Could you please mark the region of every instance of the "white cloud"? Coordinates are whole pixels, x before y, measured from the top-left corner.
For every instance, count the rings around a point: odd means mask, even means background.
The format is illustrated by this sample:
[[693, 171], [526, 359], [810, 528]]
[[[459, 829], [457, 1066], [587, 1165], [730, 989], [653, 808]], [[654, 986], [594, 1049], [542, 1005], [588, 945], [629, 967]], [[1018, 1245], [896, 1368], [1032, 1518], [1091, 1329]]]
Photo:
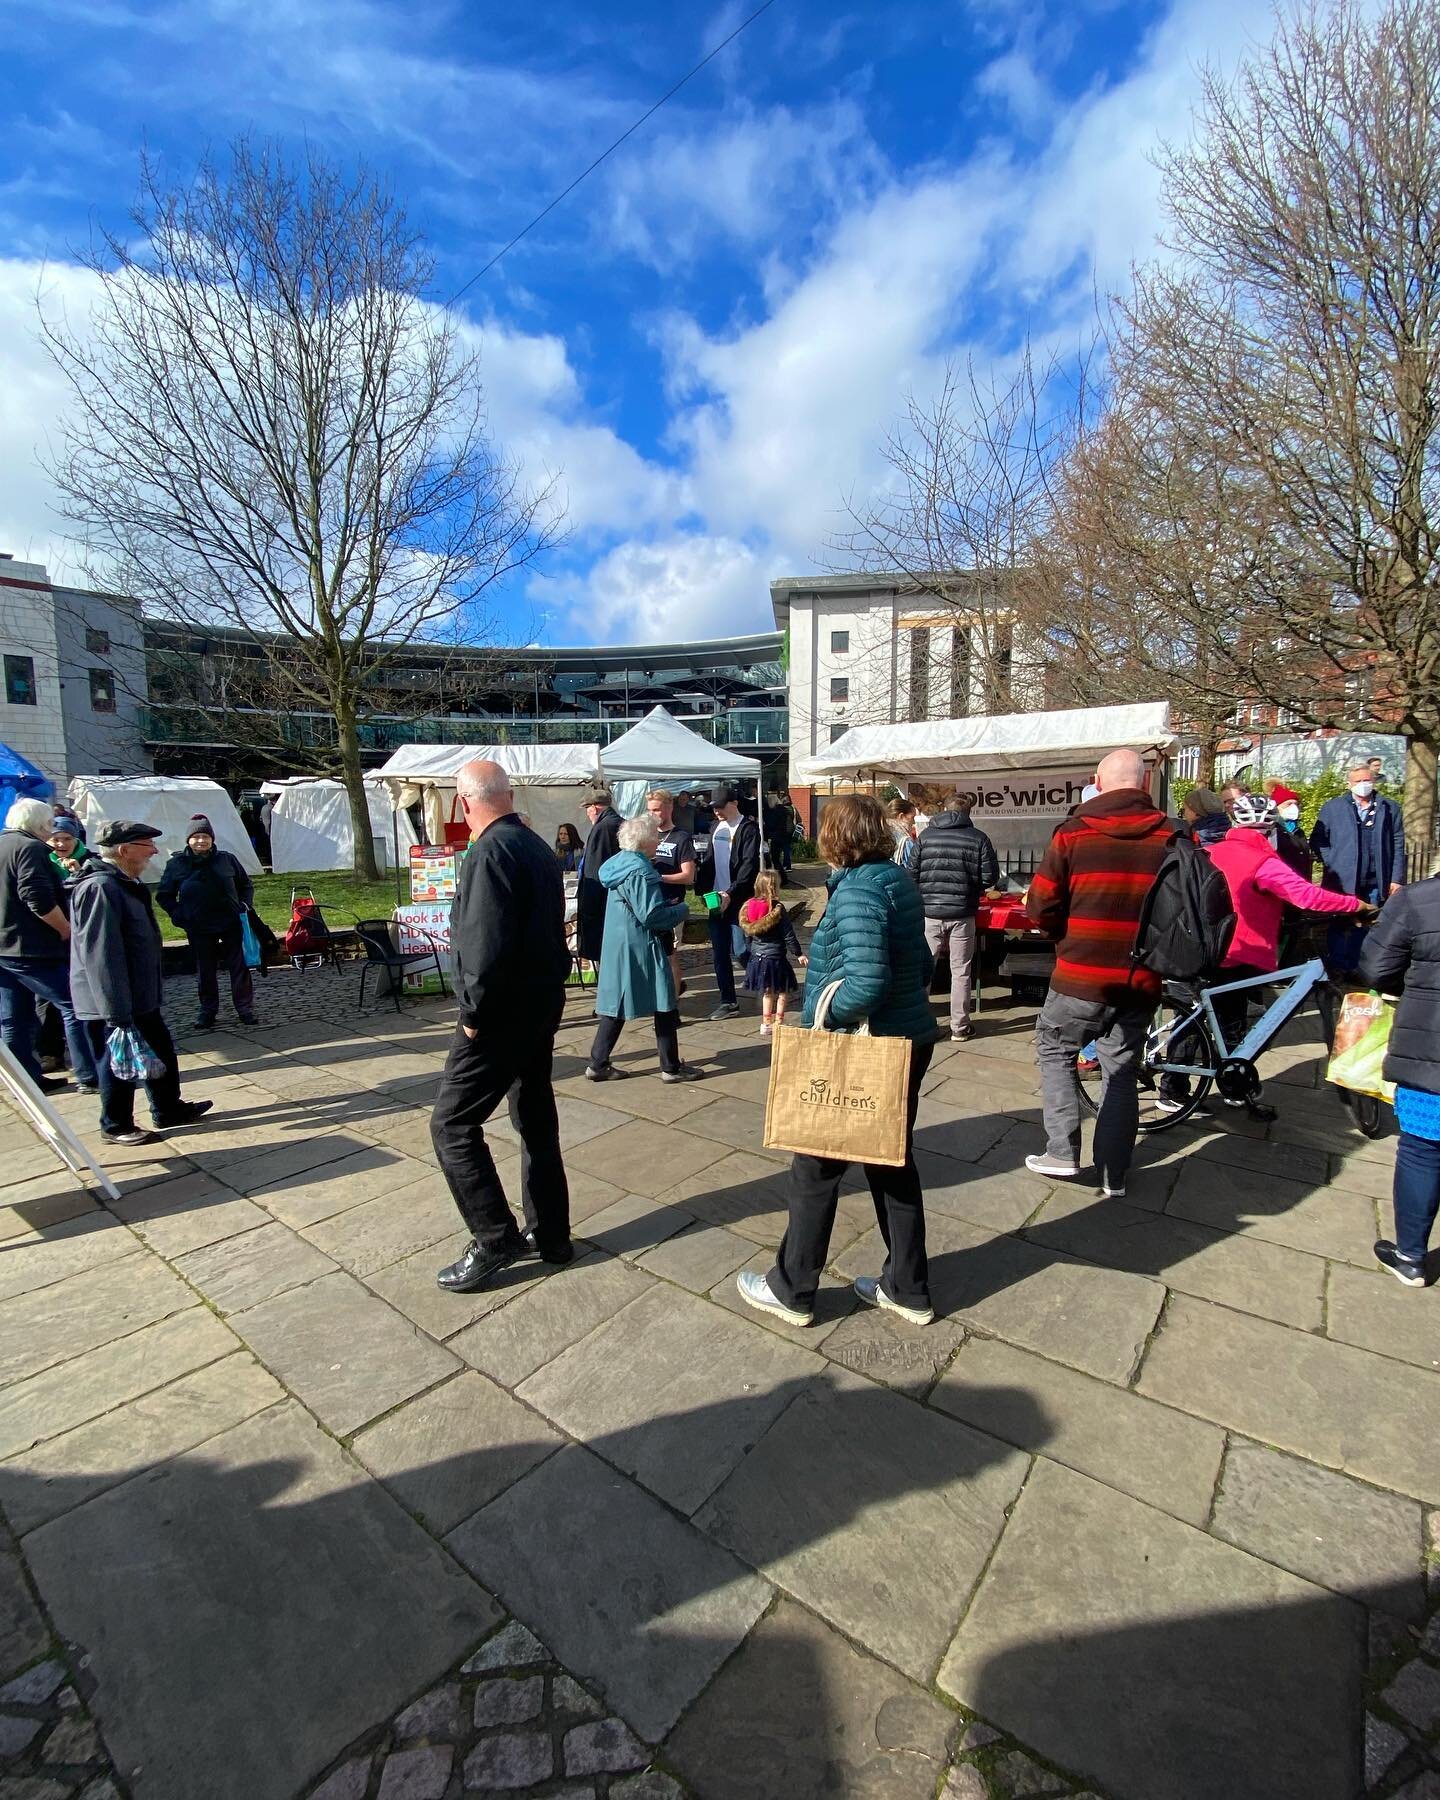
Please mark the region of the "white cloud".
[[587, 627], [586, 636], [596, 642], [669, 641], [735, 635], [764, 627], [765, 618], [757, 618], [757, 594], [764, 614], [769, 569], [764, 559], [741, 541], [723, 536], [697, 534], [668, 536], [651, 542], [634, 539], [621, 543], [594, 564], [579, 584], [556, 583], [546, 589], [532, 588], [532, 597], [558, 601], [571, 626]]

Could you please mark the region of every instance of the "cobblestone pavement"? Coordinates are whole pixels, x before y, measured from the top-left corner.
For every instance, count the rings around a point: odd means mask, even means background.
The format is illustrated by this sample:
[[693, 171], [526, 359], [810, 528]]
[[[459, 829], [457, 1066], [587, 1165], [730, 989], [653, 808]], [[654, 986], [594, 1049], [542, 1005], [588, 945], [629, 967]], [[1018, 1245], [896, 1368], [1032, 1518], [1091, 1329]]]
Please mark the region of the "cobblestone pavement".
[[[815, 1326], [799, 1332], [741, 1307], [734, 1274], [766, 1265], [783, 1227], [784, 1158], [760, 1147], [768, 1052], [750, 1016], [720, 1024], [696, 953], [684, 1043], [704, 1082], [663, 1087], [647, 1029], [628, 1031], [617, 1056], [631, 1078], [597, 1088], [583, 1079], [590, 996], [572, 994], [555, 1075], [581, 1255], [563, 1271], [525, 1262], [489, 1294], [442, 1294], [433, 1273], [465, 1240], [428, 1143], [428, 1111], [454, 1017], [447, 1001], [355, 1009], [356, 970], [270, 977], [258, 1030], [181, 1035], [187, 1093], [215, 1101], [210, 1118], [151, 1147], [105, 1153], [123, 1197], [102, 1207], [22, 1127], [0, 1119], [0, 1506], [13, 1536], [0, 1543], [0, 1800], [445, 1800], [487, 1794], [726, 1800], [996, 1800], [1091, 1793], [1121, 1800], [1440, 1798], [1440, 1308], [1374, 1269], [1369, 1246], [1388, 1201], [1393, 1146], [1361, 1140], [1321, 1078], [1313, 1020], [1267, 1060], [1277, 1124], [1207, 1117], [1146, 1143], [1124, 1203], [1024, 1171], [1041, 1138], [1027, 1010], [985, 1001], [974, 1042], [937, 1051], [917, 1122], [939, 1320], [922, 1332], [856, 1307], [849, 1281], [882, 1255], [864, 1187], [846, 1182]], [[492, 1136], [513, 1197], [518, 1145], [503, 1121]], [[59, 1108], [95, 1147], [93, 1103], [74, 1095]], [[171, 1020], [193, 1011], [182, 982]]]

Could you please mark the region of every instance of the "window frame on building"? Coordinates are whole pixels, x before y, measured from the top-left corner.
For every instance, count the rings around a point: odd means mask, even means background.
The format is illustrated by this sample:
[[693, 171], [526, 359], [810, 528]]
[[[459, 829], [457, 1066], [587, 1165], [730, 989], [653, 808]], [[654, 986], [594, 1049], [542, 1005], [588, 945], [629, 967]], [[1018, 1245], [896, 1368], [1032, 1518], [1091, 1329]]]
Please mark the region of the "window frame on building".
[[[8, 705], [38, 706], [38, 695], [34, 657], [17, 654], [5, 653], [3, 659], [5, 698]], [[18, 695], [16, 691], [17, 678], [24, 683], [28, 691]]]
[[850, 651], [850, 633], [848, 629], [832, 629], [830, 633], [830, 655], [848, 655]]
[[831, 676], [829, 698], [831, 704], [848, 704], [850, 696], [849, 690], [850, 686], [848, 677]]
[[88, 670], [91, 711], [98, 713], [112, 714], [118, 711], [117, 687], [114, 672], [107, 668], [92, 668]]
[[112, 651], [112, 643], [109, 631], [101, 627], [85, 625], [85, 648], [88, 655], [97, 656], [109, 656]]

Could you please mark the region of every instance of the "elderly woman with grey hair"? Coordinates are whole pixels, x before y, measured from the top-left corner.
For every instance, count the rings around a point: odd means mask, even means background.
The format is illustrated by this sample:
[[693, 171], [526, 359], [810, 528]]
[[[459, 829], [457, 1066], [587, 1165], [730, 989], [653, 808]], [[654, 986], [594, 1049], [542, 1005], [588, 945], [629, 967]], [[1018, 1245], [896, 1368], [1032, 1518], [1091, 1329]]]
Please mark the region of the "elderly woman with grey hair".
[[87, 1032], [75, 1018], [69, 977], [70, 933], [65, 888], [60, 871], [51, 859], [47, 842], [54, 820], [53, 805], [34, 798], [20, 798], [9, 807], [0, 836], [0, 1035], [30, 1079], [43, 1091], [57, 1090], [64, 1082], [43, 1077], [34, 1047], [37, 1001], [47, 1002], [60, 1013], [74, 1079], [82, 1091], [97, 1092], [98, 1075]]
[[688, 913], [684, 899], [669, 900], [653, 862], [661, 834], [657, 819], [648, 814], [622, 822], [618, 834], [619, 850], [595, 871], [607, 895], [596, 1010], [600, 1020], [586, 1072], [590, 1080], [605, 1081], [623, 1074], [610, 1061], [626, 1020], [652, 1015], [663, 1082], [676, 1083], [698, 1079], [701, 1072], [680, 1060], [678, 1046], [678, 996], [662, 933], [681, 927]]

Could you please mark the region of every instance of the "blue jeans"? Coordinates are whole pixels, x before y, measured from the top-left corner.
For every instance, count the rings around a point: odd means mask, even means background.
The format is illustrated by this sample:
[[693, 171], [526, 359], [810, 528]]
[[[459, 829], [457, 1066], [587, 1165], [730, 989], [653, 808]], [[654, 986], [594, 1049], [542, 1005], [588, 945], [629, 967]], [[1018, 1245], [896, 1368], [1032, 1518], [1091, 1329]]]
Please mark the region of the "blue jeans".
[[706, 918], [719, 997], [722, 1004], [733, 1005], [736, 1001], [736, 989], [732, 962], [734, 930], [727, 915], [711, 911]]
[[1397, 1250], [1405, 1257], [1423, 1263], [1432, 1229], [1440, 1209], [1440, 1143], [1402, 1132], [1398, 1139], [1395, 1165], [1393, 1201]]
[[33, 1048], [36, 1023], [35, 999], [42, 999], [56, 1006], [63, 1022], [71, 1070], [76, 1081], [87, 1086], [97, 1085], [98, 1075], [86, 1027], [76, 1020], [70, 997], [68, 963], [62, 960], [48, 961], [35, 958], [0, 958], [0, 1036], [32, 1080], [38, 1083], [42, 1074]]

